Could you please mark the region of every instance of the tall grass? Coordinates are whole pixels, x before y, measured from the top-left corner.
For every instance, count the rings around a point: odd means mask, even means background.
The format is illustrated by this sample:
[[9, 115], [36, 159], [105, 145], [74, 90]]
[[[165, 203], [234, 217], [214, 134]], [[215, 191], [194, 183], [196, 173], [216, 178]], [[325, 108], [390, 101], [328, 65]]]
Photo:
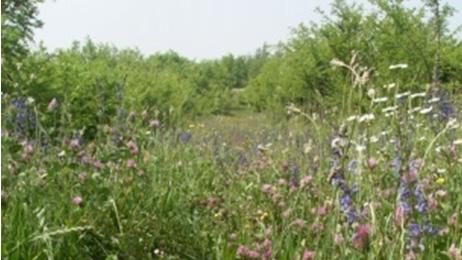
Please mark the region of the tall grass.
[[145, 259], [155, 258], [176, 259], [292, 259], [460, 259], [462, 240], [462, 191], [462, 135], [459, 110], [437, 92], [403, 93], [398, 90], [400, 82], [382, 87], [373, 86], [357, 66], [337, 61], [333, 64], [348, 68], [353, 76], [348, 103], [343, 107], [312, 114], [293, 106], [288, 107], [289, 119], [276, 124], [261, 115], [232, 117], [223, 116], [196, 122], [182, 129], [167, 127], [153, 115], [142, 113], [131, 113], [114, 125], [100, 125], [95, 140], [85, 140], [77, 129], [62, 129], [59, 135], [48, 135], [53, 129], [44, 129], [39, 120], [48, 120], [64, 106], [51, 103], [47, 112], [39, 114], [32, 99], [20, 105], [5, 97], [2, 136], [2, 256], [6, 259]]

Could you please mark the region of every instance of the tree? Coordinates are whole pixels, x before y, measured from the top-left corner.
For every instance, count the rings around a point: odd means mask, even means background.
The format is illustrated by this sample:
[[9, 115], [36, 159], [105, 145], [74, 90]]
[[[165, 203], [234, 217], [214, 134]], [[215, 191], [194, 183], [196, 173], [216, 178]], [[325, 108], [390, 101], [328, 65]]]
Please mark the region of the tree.
[[37, 5], [44, 0], [5, 0], [1, 2], [1, 13], [2, 17], [1, 26], [1, 34], [2, 70], [2, 81], [3, 89], [7, 90], [20, 83], [20, 75], [21, 63], [28, 52], [28, 43], [32, 40], [34, 28], [38, 28], [42, 26], [42, 22], [37, 18], [38, 12]]

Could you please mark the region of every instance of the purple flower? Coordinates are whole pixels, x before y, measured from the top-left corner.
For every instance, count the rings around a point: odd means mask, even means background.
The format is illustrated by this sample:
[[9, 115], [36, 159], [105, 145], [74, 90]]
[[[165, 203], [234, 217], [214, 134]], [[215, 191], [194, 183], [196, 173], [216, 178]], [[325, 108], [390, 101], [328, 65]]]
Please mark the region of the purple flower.
[[347, 211], [349, 208], [351, 203], [351, 199], [349, 195], [348, 194], [344, 194], [340, 199], [340, 206], [342, 210], [343, 211]]
[[139, 150], [138, 147], [134, 141], [130, 140], [127, 144], [128, 149], [129, 149], [131, 154], [134, 155], [138, 154]]
[[367, 165], [371, 170], [375, 168], [377, 164], [377, 160], [373, 157], [371, 157], [367, 159]]
[[409, 226], [408, 231], [410, 236], [413, 237], [418, 237], [420, 234], [420, 229], [419, 225], [415, 223], [413, 223], [409, 224]]
[[290, 175], [289, 184], [290, 188], [294, 189], [298, 187], [299, 182], [298, 177], [298, 173], [299, 169], [296, 163], [292, 162], [290, 168]]
[[356, 194], [359, 190], [358, 186], [355, 182], [353, 185], [352, 183], [351, 190], [351, 194]]
[[342, 211], [347, 219], [347, 222], [350, 224], [354, 223], [356, 221], [357, 217], [357, 213], [353, 207], [352, 208], [352, 203], [350, 195], [345, 193], [340, 199], [340, 207], [341, 211]]
[[425, 202], [418, 202], [415, 207], [416, 210], [420, 213], [425, 213], [427, 208], [427, 203]]
[[300, 218], [296, 219], [290, 224], [297, 227], [301, 229], [302, 228], [304, 227], [305, 223], [306, 222], [302, 219], [298, 219]]
[[80, 142], [79, 138], [75, 138], [71, 140], [69, 144], [71, 148], [71, 149], [76, 150], [80, 147]]
[[438, 104], [439, 111], [439, 115], [444, 119], [447, 120], [453, 116], [454, 114], [454, 110], [448, 97], [445, 93], [440, 93], [439, 98], [440, 98]]
[[239, 245], [237, 249], [236, 254], [239, 258], [240, 257], [246, 256], [248, 251], [251, 251], [244, 245]]
[[187, 132], [184, 132], [180, 133], [179, 137], [180, 141], [184, 142], [188, 142], [191, 138], [192, 137], [191, 133]]
[[341, 183], [343, 181], [340, 175], [338, 174], [334, 174], [331, 179], [331, 183], [334, 187], [338, 187]]
[[438, 228], [434, 227], [427, 223], [426, 222], [423, 226], [423, 231], [430, 235], [434, 235], [438, 234], [439, 230]]
[[243, 245], [239, 245], [238, 250], [237, 248], [236, 255], [239, 257], [248, 258], [252, 259], [256, 259], [260, 257], [260, 255], [257, 251], [249, 249], [247, 246]]
[[83, 201], [82, 197], [78, 196], [77, 196], [73, 198], [72, 203], [75, 205], [80, 206]]
[[402, 180], [398, 189], [398, 196], [399, 200], [404, 200], [410, 197], [411, 193], [411, 192], [407, 186]]
[[262, 258], [265, 260], [271, 259], [272, 255], [272, 244], [271, 240], [267, 239], [266, 238], [263, 242], [262, 247]]
[[354, 210], [350, 208], [345, 214], [347, 218], [347, 221], [349, 224], [353, 224], [357, 219], [357, 214]]
[[134, 160], [132, 159], [128, 159], [130, 160], [127, 160], [126, 164], [128, 169], [131, 169], [136, 167], [136, 164]]
[[14, 115], [10, 120], [12, 124], [15, 129], [15, 134], [19, 136], [24, 136], [27, 132], [29, 130], [35, 129], [35, 125], [36, 121], [35, 115], [27, 105], [27, 99], [24, 97], [15, 97], [11, 99], [11, 105], [14, 106], [14, 111], [15, 111]]
[[392, 168], [395, 175], [399, 176], [399, 173], [401, 165], [401, 159], [399, 155], [396, 156], [392, 159], [391, 164], [390, 164]]
[[302, 257], [302, 260], [313, 260], [315, 255], [315, 252], [314, 251], [306, 250], [305, 250]]
[[93, 167], [95, 167], [97, 169], [102, 169], [104, 165], [100, 162], [102, 161], [96, 160], [94, 160], [93, 163]]
[[416, 201], [416, 205], [415, 207], [419, 213], [425, 213], [427, 208], [427, 201], [424, 194], [421, 189], [419, 185], [418, 184], [415, 188], [414, 194]]
[[356, 231], [352, 238], [352, 243], [355, 248], [359, 250], [363, 250], [367, 247], [370, 232], [370, 228], [369, 225], [365, 224], [361, 224], [363, 225], [359, 225], [356, 229]]
[[240, 152], [238, 152], [237, 157], [237, 161], [239, 165], [244, 165], [248, 164], [248, 161], [244, 153]]

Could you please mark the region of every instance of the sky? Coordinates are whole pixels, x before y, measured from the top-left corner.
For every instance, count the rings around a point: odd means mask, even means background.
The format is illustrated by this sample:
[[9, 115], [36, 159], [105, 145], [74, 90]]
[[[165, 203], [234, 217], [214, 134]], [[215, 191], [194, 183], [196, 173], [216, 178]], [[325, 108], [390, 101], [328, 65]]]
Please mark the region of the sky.
[[[137, 48], [145, 55], [172, 50], [191, 59], [204, 59], [217, 58], [230, 53], [237, 55], [251, 54], [265, 43], [274, 44], [290, 38], [290, 29], [302, 23], [319, 22], [322, 18], [315, 10], [317, 6], [327, 11], [332, 0], [56, 0], [46, 0], [39, 8], [39, 17], [44, 23], [43, 27], [35, 30], [35, 38], [36, 46], [40, 41], [50, 50], [70, 47], [73, 41], [83, 41], [89, 37], [94, 41], [100, 43], [109, 43], [120, 48]], [[453, 29], [462, 23], [462, 13], [457, 13], [450, 22]], [[462, 0], [446, 0], [453, 6], [462, 11]], [[417, 4], [418, 0], [408, 0], [409, 5]], [[355, 2], [366, 2], [363, 0]]]

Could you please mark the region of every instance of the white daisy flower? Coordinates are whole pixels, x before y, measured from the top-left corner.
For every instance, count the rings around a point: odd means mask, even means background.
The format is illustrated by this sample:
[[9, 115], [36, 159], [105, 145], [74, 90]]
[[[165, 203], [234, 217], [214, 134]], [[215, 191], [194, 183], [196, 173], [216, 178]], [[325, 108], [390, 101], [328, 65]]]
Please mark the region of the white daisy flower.
[[361, 122], [368, 122], [374, 119], [375, 119], [375, 118], [374, 114], [364, 114], [366, 115], [362, 115], [361, 118], [360, 116], [358, 120], [361, 124]]
[[385, 113], [385, 117], [390, 117], [396, 114], [395, 113], [393, 110], [393, 112]]
[[427, 114], [431, 112], [432, 110], [432, 106], [429, 107], [424, 109], [421, 109], [419, 113], [422, 114]]
[[409, 91], [405, 92], [396, 94], [396, 99], [401, 99], [399, 98], [405, 97], [410, 95], [410, 92]]
[[427, 101], [430, 103], [434, 103], [440, 101], [440, 98], [436, 97], [433, 98]]
[[371, 102], [376, 103], [382, 103], [387, 101], [389, 99], [386, 97], [381, 97], [377, 98], [373, 99], [373, 101]]
[[353, 121], [358, 119], [358, 116], [351, 116], [347, 118], [346, 121], [348, 122]]
[[405, 69], [408, 68], [408, 64], [393, 64], [395, 65], [390, 65], [389, 68], [389, 70], [401, 69]]
[[389, 112], [396, 111], [398, 108], [398, 106], [390, 106], [392, 107], [387, 107], [383, 109], [382, 110], [383, 113], [387, 113]]
[[410, 98], [413, 99], [419, 97], [425, 97], [426, 95], [426, 93], [424, 92], [420, 92], [422, 93], [417, 93], [410, 95]]
[[421, 110], [422, 109], [419, 105], [418, 107], [413, 108], [408, 111], [409, 114], [415, 113]]
[[371, 136], [369, 139], [370, 143], [375, 143], [379, 141], [379, 138], [376, 136]]
[[357, 152], [360, 153], [366, 149], [366, 146], [358, 144], [357, 143], [355, 147]]
[[384, 85], [383, 87], [388, 90], [389, 90], [395, 87], [396, 85], [396, 83], [390, 83], [392, 84]]
[[375, 96], [376, 92], [375, 90], [371, 88], [372, 89], [368, 89], [367, 94], [370, 98], [373, 98]]

